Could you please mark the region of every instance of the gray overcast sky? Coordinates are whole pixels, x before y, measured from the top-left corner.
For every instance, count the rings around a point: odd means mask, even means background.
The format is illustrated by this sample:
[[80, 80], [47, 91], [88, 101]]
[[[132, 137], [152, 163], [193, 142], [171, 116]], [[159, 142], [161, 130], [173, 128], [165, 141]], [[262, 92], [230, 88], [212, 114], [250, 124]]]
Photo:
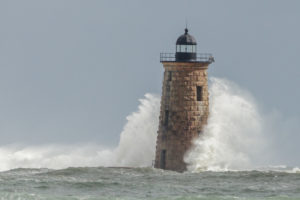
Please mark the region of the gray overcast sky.
[[284, 118], [292, 119], [294, 124], [299, 123], [300, 99], [299, 91], [300, 59], [300, 25], [300, 1], [296, 0], [253, 0], [249, 1], [231, 0], [221, 1], [207, 0], [203, 1], [153, 0], [149, 1], [135, 0], [122, 1], [104, 0], [53, 0], [49, 1], [31, 0], [22, 1], [0, 0], [0, 125], [1, 145], [18, 142], [35, 144], [42, 143], [69, 143], [97, 141], [102, 144], [112, 145], [117, 144], [121, 130], [126, 121], [126, 116], [137, 109], [138, 99], [148, 92], [160, 94], [163, 69], [159, 61], [159, 53], [163, 51], [174, 52], [176, 38], [184, 31], [186, 18], [191, 32], [197, 39], [199, 52], [209, 52], [214, 54], [216, 61], [209, 70], [209, 76], [223, 77], [233, 81], [251, 92], [266, 113], [277, 109]]

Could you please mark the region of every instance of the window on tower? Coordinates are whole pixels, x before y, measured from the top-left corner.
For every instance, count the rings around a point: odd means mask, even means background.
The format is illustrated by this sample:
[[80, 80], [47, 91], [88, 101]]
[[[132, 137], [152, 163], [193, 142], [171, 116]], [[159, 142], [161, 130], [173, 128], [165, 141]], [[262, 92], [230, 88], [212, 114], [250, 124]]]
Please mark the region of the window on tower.
[[203, 97], [202, 98], [203, 94], [202, 96], [203, 91], [202, 86], [197, 86], [197, 101], [202, 101], [202, 99]]
[[165, 114], [164, 123], [165, 126], [168, 126], [169, 116], [169, 110], [165, 110]]
[[169, 71], [168, 74], [168, 81], [172, 81], [172, 71]]

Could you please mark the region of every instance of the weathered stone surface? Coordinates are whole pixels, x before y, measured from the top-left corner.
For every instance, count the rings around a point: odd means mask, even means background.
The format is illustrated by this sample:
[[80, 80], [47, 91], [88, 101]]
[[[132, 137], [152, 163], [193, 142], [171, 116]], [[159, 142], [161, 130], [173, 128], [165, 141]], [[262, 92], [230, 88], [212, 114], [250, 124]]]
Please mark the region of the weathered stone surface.
[[[186, 170], [186, 164], [184, 161], [184, 155], [191, 146], [193, 141], [201, 132], [204, 126], [207, 122], [209, 111], [209, 103], [207, 81], [207, 71], [208, 64], [202, 63], [190, 63], [168, 62], [164, 62], [164, 76], [160, 111], [159, 124], [156, 149], [155, 167], [182, 172], [182, 171]], [[197, 101], [197, 85], [202, 87], [201, 101]]]

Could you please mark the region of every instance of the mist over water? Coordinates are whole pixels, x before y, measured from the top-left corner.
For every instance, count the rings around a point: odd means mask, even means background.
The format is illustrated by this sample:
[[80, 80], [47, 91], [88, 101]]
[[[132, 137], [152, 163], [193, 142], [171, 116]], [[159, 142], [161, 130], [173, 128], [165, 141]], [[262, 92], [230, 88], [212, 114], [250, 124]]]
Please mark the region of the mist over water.
[[[254, 98], [247, 92], [228, 80], [217, 78], [211, 78], [209, 91], [210, 93], [210, 115], [208, 120], [208, 124], [205, 128], [202, 135], [194, 143], [194, 147], [185, 155], [185, 160], [188, 164], [188, 169], [193, 172], [207, 170], [216, 171], [257, 169], [262, 166], [266, 166], [271, 165], [268, 158], [272, 157], [272, 151], [268, 141], [273, 140], [270, 138], [266, 139], [268, 132], [265, 121], [265, 117], [259, 111], [256, 105]], [[151, 166], [155, 155], [156, 141], [158, 125], [160, 104], [160, 95], [146, 94], [144, 98], [139, 100], [140, 102], [138, 109], [127, 117], [127, 122], [120, 135], [120, 141], [117, 147], [111, 148], [103, 146], [95, 141], [91, 144], [57, 145], [53, 144], [37, 146], [15, 145], [0, 146], [0, 170], [3, 171], [15, 168], [43, 168], [60, 169], [70, 167], [122, 166], [133, 167], [147, 167]]]

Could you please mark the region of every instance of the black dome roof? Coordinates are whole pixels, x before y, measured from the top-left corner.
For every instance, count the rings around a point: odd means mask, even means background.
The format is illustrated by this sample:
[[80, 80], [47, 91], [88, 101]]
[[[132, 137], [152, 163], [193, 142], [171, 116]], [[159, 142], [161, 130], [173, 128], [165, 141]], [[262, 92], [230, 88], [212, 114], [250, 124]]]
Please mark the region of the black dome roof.
[[176, 45], [195, 45], [197, 44], [196, 40], [192, 35], [188, 34], [188, 30], [186, 27], [185, 32], [185, 33], [178, 38], [176, 42]]

